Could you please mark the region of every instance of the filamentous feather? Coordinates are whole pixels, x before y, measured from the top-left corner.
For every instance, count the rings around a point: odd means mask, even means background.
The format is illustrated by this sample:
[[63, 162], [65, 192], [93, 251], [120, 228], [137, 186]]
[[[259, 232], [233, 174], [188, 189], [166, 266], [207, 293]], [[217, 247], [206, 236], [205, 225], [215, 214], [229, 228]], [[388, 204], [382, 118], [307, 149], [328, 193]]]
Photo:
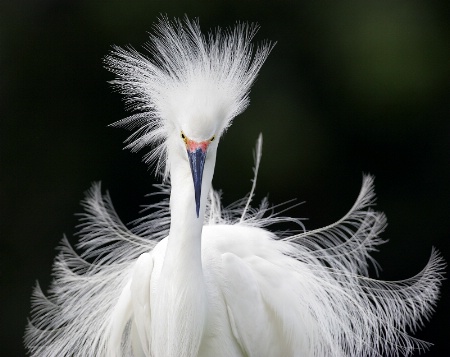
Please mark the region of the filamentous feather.
[[[267, 286], [263, 293], [267, 304], [278, 306], [280, 300], [287, 296], [296, 301], [295, 310], [289, 310], [279, 317], [285, 329], [303, 320], [302, 327], [290, 331], [293, 346], [301, 333], [301, 344], [293, 355], [320, 356], [363, 356], [408, 355], [417, 350], [427, 349], [429, 343], [415, 339], [408, 334], [408, 330], [414, 331], [430, 317], [439, 294], [444, 262], [435, 249], [424, 269], [415, 277], [397, 282], [374, 280], [367, 276], [368, 262], [376, 263], [370, 255], [383, 242], [378, 236], [387, 224], [383, 214], [372, 210], [374, 196], [372, 176], [365, 176], [359, 197], [348, 213], [339, 221], [326, 227], [282, 238], [271, 235], [273, 247], [292, 258], [287, 265], [292, 284], [284, 291]], [[77, 253], [64, 238], [54, 268], [54, 280], [47, 298], [38, 285], [33, 296], [33, 318], [27, 329], [26, 342], [33, 356], [98, 356], [105, 355], [111, 313], [138, 257], [143, 253], [152, 251], [156, 243], [168, 234], [169, 200], [150, 205], [146, 209], [152, 212], [137, 221], [137, 226], [130, 229], [123, 225], [115, 212], [108, 194], [102, 196], [100, 184], [94, 184], [83, 202], [86, 212], [82, 217], [81, 238], [77, 246], [83, 253]], [[231, 205], [231, 209], [222, 206], [218, 191], [211, 191], [205, 225], [239, 225], [255, 227], [263, 227], [293, 219], [280, 217], [273, 213], [261, 219], [254, 219], [268, 213], [267, 205], [249, 210], [248, 200]], [[168, 194], [168, 186], [159, 185], [162, 194]], [[131, 341], [125, 339], [124, 351], [129, 350]], [[245, 220], [240, 220], [245, 209], [249, 212]]]
[[244, 111], [249, 104], [248, 93], [261, 67], [273, 46], [267, 42], [254, 50], [251, 41], [257, 30], [258, 26], [242, 23], [224, 33], [219, 30], [206, 36], [201, 33], [198, 22], [185, 19], [184, 23], [178, 20], [170, 21], [164, 16], [155, 27], [146, 46], [152, 57], [148, 57], [131, 48], [125, 49], [116, 46], [113, 52], [106, 59], [107, 68], [117, 75], [117, 79], [111, 82], [125, 96], [127, 105], [137, 113], [114, 124], [137, 130], [128, 139], [128, 148], [138, 150], [149, 145], [154, 149], [144, 157], [147, 163], [156, 163], [156, 171], [165, 178], [169, 176], [167, 161], [167, 141], [174, 129], [174, 123], [186, 120], [193, 112], [197, 117], [218, 118], [219, 113], [218, 131], [224, 133], [234, 117]]
[[[148, 58], [131, 49], [116, 49], [106, 61], [119, 78], [114, 82], [125, 95], [129, 104], [137, 113], [119, 123], [137, 129], [128, 142], [129, 148], [138, 149], [149, 144], [154, 148], [147, 157], [165, 177], [166, 181], [155, 188], [161, 199], [145, 208], [143, 216], [128, 226], [123, 224], [115, 211], [108, 193], [103, 194], [100, 184], [94, 184], [83, 202], [84, 212], [80, 218], [79, 241], [74, 249], [64, 237], [53, 267], [54, 279], [46, 296], [37, 284], [32, 297], [32, 318], [26, 330], [25, 343], [31, 356], [134, 356], [156, 357], [165, 356], [386, 356], [409, 355], [430, 345], [411, 336], [431, 315], [439, 295], [445, 263], [434, 247], [429, 262], [420, 273], [409, 279], [393, 282], [369, 278], [370, 267], [378, 267], [372, 255], [384, 241], [379, 237], [386, 225], [386, 217], [373, 209], [375, 198], [372, 176], [364, 176], [361, 190], [353, 206], [340, 220], [325, 227], [308, 231], [304, 227], [301, 219], [286, 216], [286, 206], [271, 206], [265, 198], [258, 207], [251, 207], [262, 151], [262, 135], [256, 145], [253, 183], [248, 195], [227, 207], [222, 206], [220, 194], [207, 184], [199, 209], [194, 216], [193, 187], [179, 185], [190, 173], [183, 146], [187, 141], [183, 130], [189, 131], [206, 145], [212, 158], [205, 166], [205, 175], [212, 181], [217, 140], [211, 144], [215, 136], [220, 137], [236, 115], [243, 111], [248, 104], [248, 91], [272, 46], [267, 43], [253, 52], [250, 41], [257, 28], [241, 24], [231, 31], [203, 36], [196, 21], [170, 22], [164, 17], [157, 25], [148, 47], [154, 58]], [[293, 224], [297, 230], [278, 232], [270, 228], [279, 223]], [[199, 252], [189, 256], [185, 238], [198, 245]], [[184, 228], [173, 233], [174, 213], [183, 216], [177, 226]], [[193, 209], [187, 213], [173, 206], [180, 202]], [[199, 236], [187, 235], [200, 224]], [[200, 265], [201, 271], [197, 276], [192, 273]], [[180, 170], [174, 177], [172, 170]]]

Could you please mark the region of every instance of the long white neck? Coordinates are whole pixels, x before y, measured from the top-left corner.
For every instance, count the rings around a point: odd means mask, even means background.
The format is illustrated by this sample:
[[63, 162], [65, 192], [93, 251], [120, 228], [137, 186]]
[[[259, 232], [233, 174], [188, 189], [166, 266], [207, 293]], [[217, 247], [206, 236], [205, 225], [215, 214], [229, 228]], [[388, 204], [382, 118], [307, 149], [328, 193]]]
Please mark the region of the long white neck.
[[206, 160], [202, 183], [201, 202], [198, 219], [196, 214], [193, 179], [187, 160], [171, 160], [171, 193], [170, 198], [171, 224], [165, 256], [155, 298], [159, 303], [155, 305], [159, 308], [152, 312], [152, 319], [155, 323], [153, 331], [153, 345], [155, 355], [175, 356], [196, 356], [202, 338], [207, 306], [201, 256], [201, 238], [205, 208], [208, 194], [211, 187], [216, 153], [212, 153]]
[[215, 157], [215, 152], [211, 152], [206, 159], [202, 183], [201, 200], [199, 218], [196, 213], [193, 181], [189, 163], [181, 157], [176, 160], [170, 160], [171, 164], [171, 192], [170, 199], [171, 221], [170, 231], [168, 244], [163, 268], [169, 268], [174, 264], [181, 264], [186, 268], [199, 269], [201, 272], [201, 237], [203, 225], [205, 209], [208, 195], [211, 188], [211, 184], [214, 171]]

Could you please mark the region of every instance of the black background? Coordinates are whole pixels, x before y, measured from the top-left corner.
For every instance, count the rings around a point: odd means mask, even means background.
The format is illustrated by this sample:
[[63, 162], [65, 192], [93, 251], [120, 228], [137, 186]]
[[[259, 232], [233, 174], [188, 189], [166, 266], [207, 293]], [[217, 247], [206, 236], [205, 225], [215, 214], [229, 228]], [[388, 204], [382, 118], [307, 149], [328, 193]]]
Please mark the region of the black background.
[[[224, 203], [229, 204], [250, 190], [252, 175], [252, 151], [259, 132], [264, 134], [263, 156], [257, 190], [257, 200], [268, 194], [272, 204], [295, 198], [306, 202], [292, 211], [292, 215], [309, 218], [305, 223], [308, 230], [328, 224], [339, 218], [350, 208], [357, 195], [363, 172], [376, 176], [377, 207], [387, 214], [389, 225], [383, 237], [389, 240], [375, 256], [383, 268], [380, 278], [398, 280], [415, 275], [426, 263], [433, 245], [449, 260], [450, 211], [449, 30], [448, 1], [337, 1], [315, 2], [200, 1], [195, 3], [178, 1], [111, 1], [19, 0], [0, 2], [0, 283], [1, 354], [5, 356], [23, 356], [22, 337], [30, 307], [30, 294], [37, 279], [44, 287], [48, 286], [56, 246], [64, 233], [71, 237], [77, 222], [74, 213], [82, 211], [78, 203], [92, 182], [100, 180], [111, 194], [117, 210], [126, 223], [137, 217], [140, 205], [150, 202], [144, 196], [157, 181], [149, 168], [140, 161], [143, 155], [121, 150], [128, 132], [105, 126], [126, 116], [121, 98], [106, 82], [114, 77], [103, 68], [102, 59], [113, 45], [141, 47], [158, 15], [199, 17], [203, 29], [232, 26], [237, 20], [260, 23], [261, 27], [256, 39], [278, 41], [252, 90], [250, 108], [237, 118], [220, 144], [213, 186], [223, 190]], [[449, 283], [445, 282], [434, 316], [416, 336], [436, 344], [426, 356], [446, 356], [450, 331]]]

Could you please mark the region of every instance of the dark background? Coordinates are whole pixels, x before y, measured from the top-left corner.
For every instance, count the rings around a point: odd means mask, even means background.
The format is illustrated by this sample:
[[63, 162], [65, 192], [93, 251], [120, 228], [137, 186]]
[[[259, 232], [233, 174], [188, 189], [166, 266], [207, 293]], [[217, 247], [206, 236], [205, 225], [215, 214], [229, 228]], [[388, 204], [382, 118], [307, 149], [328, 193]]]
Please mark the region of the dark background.
[[[30, 294], [37, 279], [45, 288], [49, 282], [55, 248], [64, 233], [72, 237], [77, 220], [73, 213], [82, 211], [78, 203], [92, 182], [100, 180], [110, 192], [116, 207], [125, 222], [137, 217], [140, 205], [150, 202], [142, 196], [152, 191], [153, 173], [140, 161], [142, 155], [122, 150], [122, 142], [130, 133], [105, 126], [126, 116], [120, 96], [106, 83], [114, 77], [103, 68], [102, 59], [114, 44], [141, 47], [158, 15], [199, 17], [204, 31], [217, 26], [232, 26], [237, 20], [257, 22], [262, 26], [256, 39], [278, 41], [252, 90], [250, 108], [238, 117], [221, 143], [213, 185], [224, 191], [223, 201], [228, 204], [244, 195], [251, 187], [253, 147], [259, 133], [264, 132], [263, 158], [257, 190], [258, 200], [267, 194], [273, 204], [296, 198], [307, 202], [292, 211], [292, 215], [310, 218], [304, 224], [311, 229], [333, 222], [349, 209], [357, 195], [363, 172], [376, 175], [377, 207], [387, 214], [389, 225], [383, 237], [389, 241], [376, 256], [383, 269], [380, 278], [399, 280], [415, 275], [426, 263], [433, 245], [449, 260], [450, 212], [449, 30], [448, 1], [339, 1], [315, 2], [198, 1], [194, 4], [180, 1], [109, 1], [19, 0], [0, 2], [0, 235], [0, 311], [1, 333], [0, 348], [2, 356], [23, 356], [22, 337], [30, 307]], [[436, 344], [426, 356], [447, 356], [450, 328], [449, 282], [445, 282], [441, 298], [432, 319], [416, 336]]]

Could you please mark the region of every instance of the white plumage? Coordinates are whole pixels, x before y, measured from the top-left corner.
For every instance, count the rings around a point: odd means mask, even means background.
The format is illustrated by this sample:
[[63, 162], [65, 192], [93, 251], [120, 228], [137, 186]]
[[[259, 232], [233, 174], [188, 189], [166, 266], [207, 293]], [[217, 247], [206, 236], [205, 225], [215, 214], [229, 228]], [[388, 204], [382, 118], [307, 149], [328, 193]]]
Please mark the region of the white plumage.
[[434, 249], [425, 268], [413, 278], [397, 282], [378, 281], [368, 277], [369, 264], [377, 265], [370, 255], [383, 242], [379, 237], [386, 224], [384, 214], [371, 210], [374, 200], [373, 179], [365, 175], [360, 194], [350, 211], [338, 222], [317, 230], [279, 235], [266, 229], [273, 223], [290, 222], [301, 224], [297, 219], [276, 215], [265, 200], [257, 209], [250, 207], [261, 155], [262, 137], [257, 142], [254, 185], [248, 196], [227, 208], [222, 207], [219, 194], [211, 188], [218, 142], [234, 117], [247, 107], [249, 90], [272, 46], [266, 43], [254, 50], [250, 44], [257, 27], [240, 24], [233, 30], [202, 36], [198, 23], [187, 20], [170, 22], [163, 17], [156, 26], [148, 47], [152, 57], [148, 58], [132, 49], [116, 48], [106, 62], [118, 78], [114, 83], [126, 96], [129, 107], [137, 113], [118, 123], [136, 129], [127, 146], [136, 150], [149, 145], [154, 149], [145, 157], [167, 181], [158, 188], [165, 197], [160, 202], [149, 207], [149, 214], [138, 220], [134, 228], [128, 229], [117, 216], [108, 195], [103, 196], [99, 184], [93, 186], [83, 203], [84, 211], [77, 253], [64, 238], [54, 266], [54, 281], [46, 298], [38, 285], [33, 296], [32, 319], [27, 329], [25, 343], [32, 356], [177, 356], [361, 356], [408, 355], [417, 349], [425, 349], [429, 345], [410, 336], [431, 314], [439, 294], [445, 262]]

